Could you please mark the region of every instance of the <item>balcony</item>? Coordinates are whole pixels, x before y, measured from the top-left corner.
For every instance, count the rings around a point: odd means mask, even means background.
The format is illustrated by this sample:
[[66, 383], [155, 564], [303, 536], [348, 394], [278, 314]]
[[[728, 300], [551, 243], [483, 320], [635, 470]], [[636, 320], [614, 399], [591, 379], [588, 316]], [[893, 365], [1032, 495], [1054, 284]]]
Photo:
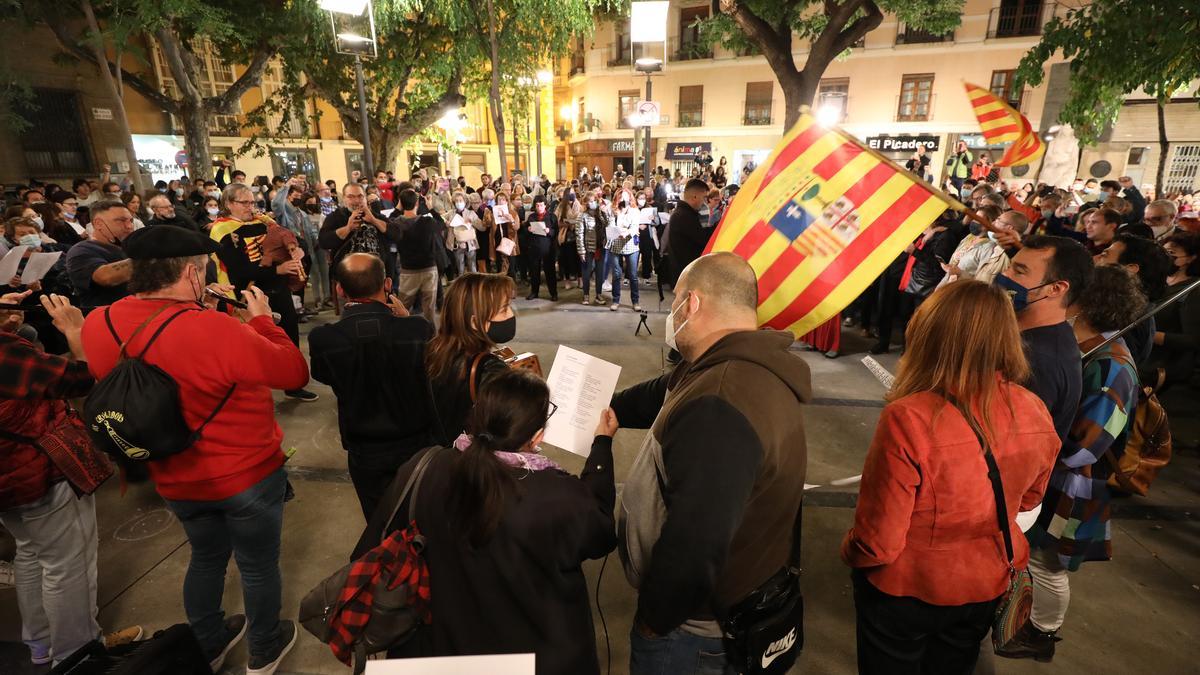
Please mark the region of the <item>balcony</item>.
[[689, 39], [681, 41], [679, 38], [673, 38], [668, 42], [668, 47], [674, 61], [687, 61], [707, 59], [712, 59], [714, 54], [712, 48], [704, 45], [694, 39]]
[[627, 38], [610, 44], [608, 51], [607, 67], [611, 68], [627, 66], [631, 65], [631, 46]]
[[773, 107], [771, 101], [743, 101], [743, 115], [742, 122], [744, 126], [770, 126], [773, 122]]
[[1011, 6], [994, 8], [990, 11], [987, 35], [988, 39], [1033, 36], [1041, 35], [1043, 26], [1056, 15], [1057, 7], [1057, 2], [1023, 4], [1016, 7]]
[[905, 25], [897, 34], [895, 44], [897, 45], [920, 44], [951, 42], [954, 40], [954, 32], [937, 34]]
[[678, 114], [677, 127], [684, 128], [691, 128], [703, 126], [703, 105], [687, 104], [681, 104], [678, 108]]
[[585, 72], [585, 56], [583, 52], [577, 52], [571, 55], [571, 60], [569, 74], [568, 78]]

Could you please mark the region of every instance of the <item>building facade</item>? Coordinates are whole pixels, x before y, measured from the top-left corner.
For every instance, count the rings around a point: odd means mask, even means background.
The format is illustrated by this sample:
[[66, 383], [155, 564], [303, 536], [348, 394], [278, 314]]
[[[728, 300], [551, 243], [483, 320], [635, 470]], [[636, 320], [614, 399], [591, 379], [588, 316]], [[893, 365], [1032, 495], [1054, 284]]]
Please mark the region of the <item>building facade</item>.
[[[599, 166], [607, 176], [619, 165], [627, 171], [642, 165], [641, 142], [626, 118], [646, 95], [647, 77], [634, 69], [635, 55], [665, 56], [663, 71], [649, 76], [653, 100], [659, 103], [661, 123], [652, 128], [652, 164], [689, 172], [697, 152], [706, 151], [719, 161], [724, 156], [734, 177], [746, 164], [761, 162], [785, 132], [783, 94], [763, 56], [702, 47], [694, 22], [710, 15], [711, 3], [699, 0], [672, 0], [669, 13], [666, 44], [631, 45], [629, 19], [599, 24], [592, 39], [584, 41], [559, 66], [567, 82], [555, 95], [560, 101], [558, 135], [566, 139], [569, 174]], [[1060, 103], [1046, 92], [1067, 83], [1050, 78], [1038, 88], [1015, 89], [1014, 74], [1023, 55], [1039, 41], [1043, 26], [1053, 17], [1065, 15], [1066, 5], [1038, 0], [966, 0], [960, 26], [944, 36], [915, 30], [890, 15], [847, 55], [834, 61], [824, 74], [813, 108], [819, 117], [836, 123], [885, 155], [903, 164], [920, 144], [930, 151], [935, 178], [942, 175], [947, 156], [962, 139], [975, 154], [986, 149], [996, 161], [1004, 147], [987, 147], [962, 86], [964, 81], [988, 88], [1022, 112], [1035, 128], [1047, 133], [1055, 124]], [[1143, 182], [1153, 180], [1158, 155], [1155, 107], [1133, 97], [1104, 141], [1077, 153], [1078, 174], [1106, 178], [1128, 175]], [[1177, 99], [1167, 108], [1171, 143], [1167, 185], [1176, 189], [1195, 189], [1200, 156], [1200, 111], [1192, 99]], [[1004, 178], [1032, 179], [1039, 173], [1037, 164], [1003, 171]], [[801, 65], [806, 55], [806, 43], [796, 39], [794, 57]]]

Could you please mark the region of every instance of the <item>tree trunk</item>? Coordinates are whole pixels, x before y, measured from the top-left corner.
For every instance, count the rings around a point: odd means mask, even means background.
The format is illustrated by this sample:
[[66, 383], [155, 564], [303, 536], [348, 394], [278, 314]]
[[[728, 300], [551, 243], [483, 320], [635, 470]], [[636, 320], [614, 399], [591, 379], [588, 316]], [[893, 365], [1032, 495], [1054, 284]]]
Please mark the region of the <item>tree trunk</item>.
[[122, 141], [129, 165], [129, 175], [135, 192], [141, 196], [149, 187], [140, 169], [138, 162], [126, 113], [121, 89], [107, 65], [107, 57], [101, 45], [101, 33], [90, 0], [83, 0], [82, 7], [90, 30], [94, 35], [94, 39], [87, 42], [94, 54], [104, 83], [115, 103], [114, 117], [122, 136]]
[[498, 177], [503, 180], [507, 177], [508, 171], [504, 136], [505, 130], [500, 92], [500, 79], [497, 31], [495, 10], [493, 0], [487, 0], [488, 26], [490, 46], [491, 80], [489, 96], [490, 102], [489, 106], [493, 124], [497, 135], [500, 163], [500, 172]]
[[211, 180], [213, 176], [212, 167], [212, 161], [208, 128], [209, 113], [200, 102], [186, 102], [182, 115], [184, 127], [185, 149], [188, 158], [187, 175], [193, 181], [197, 179]]
[[785, 136], [791, 130], [798, 120], [803, 106], [811, 106], [818, 89], [819, 78], [808, 78], [801, 75], [785, 83], [781, 82], [781, 87], [784, 93], [785, 108], [784, 129]]
[[[372, 130], [373, 139], [379, 138], [379, 142], [376, 148], [376, 171], [385, 171], [390, 170], [400, 175], [405, 175], [400, 169], [399, 163], [401, 150], [406, 139], [394, 130], [385, 131], [381, 129], [377, 132]], [[412, 167], [402, 167], [406, 173]]]
[[518, 131], [519, 126], [515, 118], [512, 131], [513, 139], [513, 157], [514, 165], [513, 172], [521, 172], [520, 141]]
[[1169, 149], [1169, 143], [1166, 130], [1165, 117], [1165, 103], [1160, 99], [1156, 103], [1157, 111], [1158, 135], [1159, 150], [1160, 150], [1155, 182], [1155, 199], [1163, 199], [1165, 195], [1164, 183]]

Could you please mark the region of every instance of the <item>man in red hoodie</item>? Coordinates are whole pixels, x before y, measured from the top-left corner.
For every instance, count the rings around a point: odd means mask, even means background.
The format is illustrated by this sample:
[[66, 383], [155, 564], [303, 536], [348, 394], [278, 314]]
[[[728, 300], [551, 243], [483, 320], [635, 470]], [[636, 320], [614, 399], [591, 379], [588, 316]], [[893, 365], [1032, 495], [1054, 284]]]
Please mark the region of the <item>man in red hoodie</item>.
[[[282, 584], [279, 567], [280, 541], [286, 480], [281, 430], [275, 419], [271, 389], [293, 390], [306, 385], [309, 375], [305, 358], [283, 330], [273, 323], [267, 296], [256, 287], [242, 292], [249, 309], [242, 311], [242, 321], [203, 306], [206, 264], [217, 243], [200, 234], [168, 225], [140, 230], [129, 237], [124, 247], [132, 262], [130, 295], [85, 321], [82, 336], [92, 374], [100, 380], [117, 364], [121, 341], [128, 341], [127, 351], [162, 369], [178, 383], [183, 417], [191, 429], [201, 426], [233, 386], [233, 392], [191, 449], [148, 465], [157, 490], [181, 522], [193, 551], [184, 583], [184, 608], [196, 636], [217, 672], [230, 648], [249, 630], [249, 675], [270, 675], [295, 642], [296, 628], [292, 622], [279, 620]], [[220, 606], [230, 554], [235, 554], [241, 576], [246, 614], [226, 618]], [[146, 351], [146, 342], [167, 319], [172, 321]]]

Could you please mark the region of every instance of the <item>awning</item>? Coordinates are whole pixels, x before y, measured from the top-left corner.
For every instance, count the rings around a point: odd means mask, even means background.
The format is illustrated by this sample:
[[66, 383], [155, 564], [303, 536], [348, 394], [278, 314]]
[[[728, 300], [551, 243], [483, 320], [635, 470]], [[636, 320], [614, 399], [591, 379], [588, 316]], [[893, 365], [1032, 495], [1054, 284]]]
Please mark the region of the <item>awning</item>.
[[666, 160], [684, 161], [697, 159], [703, 153], [711, 153], [712, 147], [712, 142], [698, 142], [694, 143], [666, 143]]

